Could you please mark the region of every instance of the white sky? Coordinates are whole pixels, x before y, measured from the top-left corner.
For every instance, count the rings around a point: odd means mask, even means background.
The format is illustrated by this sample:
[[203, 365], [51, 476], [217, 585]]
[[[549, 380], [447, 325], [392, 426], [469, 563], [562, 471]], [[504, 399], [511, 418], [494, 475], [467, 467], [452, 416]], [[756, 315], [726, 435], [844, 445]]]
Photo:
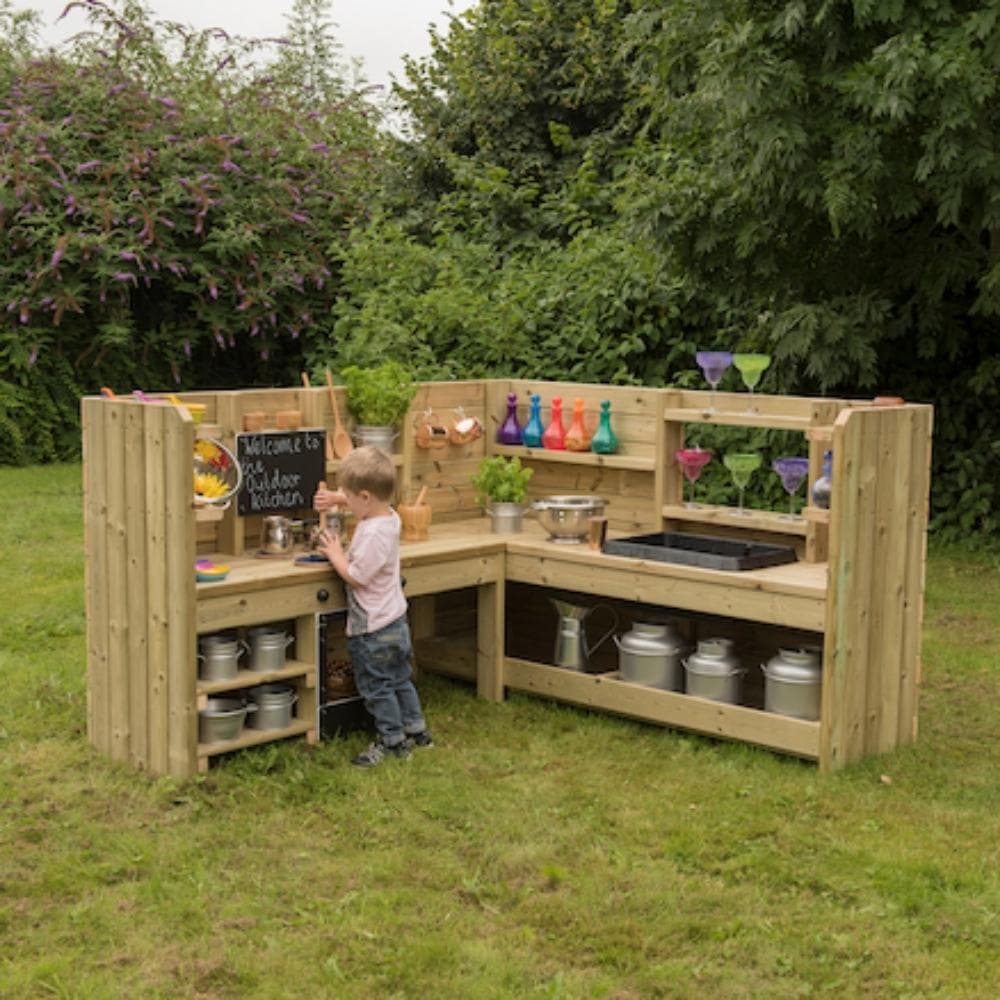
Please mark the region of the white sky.
[[[361, 59], [362, 74], [368, 83], [388, 86], [390, 74], [401, 76], [403, 54], [419, 57], [430, 53], [428, 26], [434, 22], [442, 33], [446, 30], [449, 13], [457, 14], [474, 5], [475, 0], [333, 0], [331, 7], [332, 18], [345, 62]], [[281, 36], [293, 0], [145, 0], [156, 20], [173, 20], [199, 28], [220, 27], [228, 32], [248, 37]], [[36, 9], [42, 17], [42, 42], [55, 44], [86, 27], [85, 14], [74, 8], [63, 21], [56, 22], [69, 0], [14, 0], [14, 9]]]

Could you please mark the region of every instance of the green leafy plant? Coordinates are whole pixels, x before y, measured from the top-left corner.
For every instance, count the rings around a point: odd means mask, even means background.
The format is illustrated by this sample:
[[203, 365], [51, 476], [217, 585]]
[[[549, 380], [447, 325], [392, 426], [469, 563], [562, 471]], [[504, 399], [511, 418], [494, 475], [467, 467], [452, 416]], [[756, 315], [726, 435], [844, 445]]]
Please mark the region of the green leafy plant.
[[527, 495], [527, 485], [533, 474], [533, 469], [523, 467], [518, 457], [508, 459], [502, 456], [482, 458], [477, 473], [471, 481], [476, 491], [477, 502], [485, 506], [488, 499], [498, 503], [523, 503]]
[[416, 391], [411, 372], [398, 361], [390, 360], [371, 368], [363, 368], [353, 365], [346, 367], [340, 372], [347, 389], [348, 406], [359, 424], [369, 426], [396, 426], [404, 417]]

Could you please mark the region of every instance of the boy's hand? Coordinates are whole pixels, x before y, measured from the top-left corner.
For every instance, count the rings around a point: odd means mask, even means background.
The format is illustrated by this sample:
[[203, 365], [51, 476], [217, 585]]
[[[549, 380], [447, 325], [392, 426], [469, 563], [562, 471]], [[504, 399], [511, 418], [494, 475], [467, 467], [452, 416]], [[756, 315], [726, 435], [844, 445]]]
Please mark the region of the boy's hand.
[[338, 561], [343, 561], [344, 557], [343, 549], [339, 535], [335, 533], [332, 534], [328, 531], [324, 531], [319, 536], [318, 541], [320, 550], [330, 562], [335, 564]]
[[321, 487], [315, 493], [313, 499], [313, 505], [315, 510], [320, 511], [328, 510], [334, 507], [346, 504], [346, 498], [340, 490], [331, 490]]

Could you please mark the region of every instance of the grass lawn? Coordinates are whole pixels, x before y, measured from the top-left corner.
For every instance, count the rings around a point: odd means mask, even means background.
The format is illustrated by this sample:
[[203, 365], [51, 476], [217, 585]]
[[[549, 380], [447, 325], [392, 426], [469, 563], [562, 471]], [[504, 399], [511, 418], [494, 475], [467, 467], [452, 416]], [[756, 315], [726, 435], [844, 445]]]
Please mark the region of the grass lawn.
[[1000, 979], [1000, 767], [1000, 570], [995, 562], [932, 549], [928, 573], [920, 737], [915, 746], [832, 775], [773, 753], [514, 696], [501, 705], [479, 701], [465, 685], [426, 676], [419, 683], [438, 746], [366, 773], [347, 764], [363, 737], [307, 748], [300, 741], [243, 752], [190, 783], [148, 778], [93, 754], [85, 739], [85, 642], [80, 467], [0, 469], [0, 497], [6, 526], [0, 598], [0, 997], [646, 998], [651, 997], [995, 997]]

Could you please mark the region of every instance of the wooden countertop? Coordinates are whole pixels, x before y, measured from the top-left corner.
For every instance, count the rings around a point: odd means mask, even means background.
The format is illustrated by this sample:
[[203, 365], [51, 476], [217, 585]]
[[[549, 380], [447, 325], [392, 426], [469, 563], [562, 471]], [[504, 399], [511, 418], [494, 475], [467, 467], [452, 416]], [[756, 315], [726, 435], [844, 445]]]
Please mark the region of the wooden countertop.
[[[544, 584], [544, 566], [558, 564], [569, 570], [576, 566], [589, 576], [626, 572], [656, 581], [671, 581], [728, 588], [732, 590], [793, 596], [813, 602], [826, 602], [828, 564], [800, 561], [780, 566], [740, 572], [726, 571], [605, 554], [582, 545], [558, 544], [550, 540], [544, 529], [530, 518], [525, 518], [523, 531], [515, 535], [492, 534], [490, 518], [483, 517], [431, 526], [428, 540], [401, 543], [402, 570], [465, 559], [471, 559], [504, 551], [511, 557], [528, 558], [539, 567], [538, 582]], [[326, 563], [296, 565], [291, 557], [260, 558], [249, 555], [234, 557], [216, 555], [209, 558], [232, 565], [226, 581], [196, 584], [198, 598], [299, 583], [315, 583], [331, 576], [332, 571]]]

